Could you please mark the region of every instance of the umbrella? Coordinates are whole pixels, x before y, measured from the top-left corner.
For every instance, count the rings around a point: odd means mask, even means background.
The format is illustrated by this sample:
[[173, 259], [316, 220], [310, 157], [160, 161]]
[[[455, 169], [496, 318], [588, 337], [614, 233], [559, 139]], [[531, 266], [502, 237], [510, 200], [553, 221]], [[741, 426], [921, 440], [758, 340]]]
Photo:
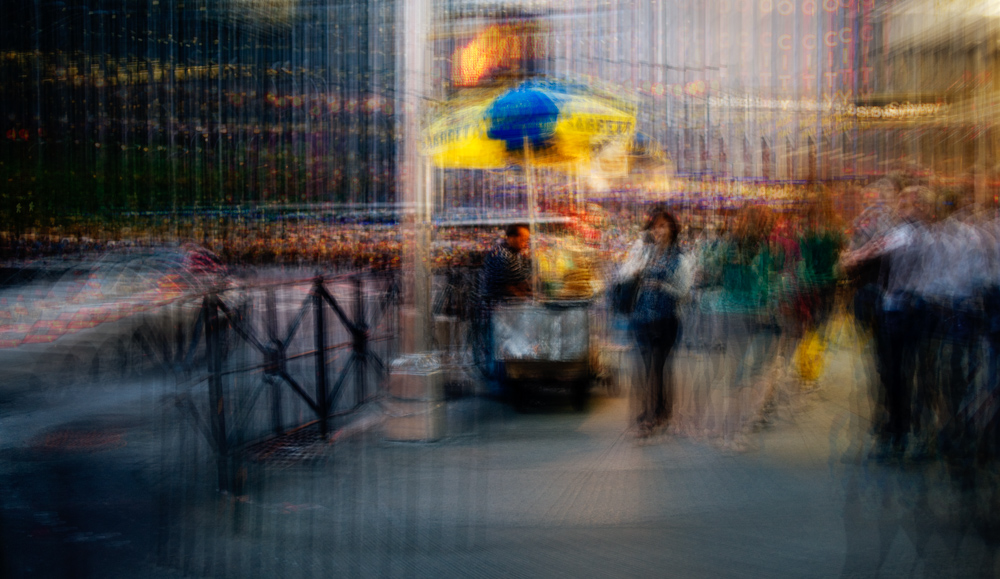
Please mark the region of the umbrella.
[[435, 165], [442, 168], [493, 169], [515, 166], [559, 167], [571, 170], [591, 160], [597, 152], [610, 143], [631, 142], [635, 133], [635, 107], [622, 100], [578, 85], [545, 79], [530, 79], [511, 86], [492, 89], [469, 91], [444, 105], [424, 132], [424, 152], [431, 157]]
[[[534, 237], [537, 219], [533, 167], [548, 168], [578, 173], [591, 162], [620, 150], [622, 160], [633, 148], [636, 122], [635, 107], [621, 98], [579, 85], [550, 79], [534, 78], [503, 87], [465, 90], [453, 99], [443, 104], [424, 132], [424, 152], [435, 166], [447, 169], [501, 169], [519, 166], [524, 168], [528, 195], [528, 223]], [[533, 283], [537, 292], [539, 279], [536, 260]]]

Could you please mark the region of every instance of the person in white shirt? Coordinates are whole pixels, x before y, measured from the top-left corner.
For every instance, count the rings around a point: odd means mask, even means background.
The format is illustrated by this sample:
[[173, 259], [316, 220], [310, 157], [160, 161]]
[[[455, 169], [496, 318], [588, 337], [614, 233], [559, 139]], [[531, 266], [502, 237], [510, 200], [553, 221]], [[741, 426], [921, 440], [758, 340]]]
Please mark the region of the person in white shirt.
[[850, 271], [875, 258], [880, 262], [879, 283], [881, 294], [877, 304], [874, 323], [875, 353], [879, 377], [879, 385], [876, 392], [876, 412], [874, 428], [876, 439], [875, 453], [878, 458], [899, 457], [905, 452], [912, 419], [911, 408], [917, 360], [916, 353], [921, 343], [920, 336], [927, 326], [916, 291], [923, 273], [921, 269], [927, 238], [926, 220], [930, 214], [931, 192], [923, 187], [910, 187], [900, 192], [897, 200], [893, 226], [883, 233], [874, 235], [861, 246], [848, 251], [842, 258], [842, 267]]

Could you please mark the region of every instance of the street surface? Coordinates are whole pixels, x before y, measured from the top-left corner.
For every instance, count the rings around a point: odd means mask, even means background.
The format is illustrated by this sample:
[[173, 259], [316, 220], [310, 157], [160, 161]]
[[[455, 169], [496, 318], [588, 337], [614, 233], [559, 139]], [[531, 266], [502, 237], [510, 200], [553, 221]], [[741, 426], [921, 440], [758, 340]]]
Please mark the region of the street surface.
[[[241, 488], [225, 495], [216, 491], [217, 469], [205, 434], [175, 403], [178, 390], [195, 387], [164, 373], [83, 373], [62, 384], [30, 373], [9, 373], [0, 405], [0, 526], [3, 570], [10, 577], [752, 577], [993, 577], [997, 574], [996, 473], [980, 471], [972, 485], [959, 485], [943, 461], [881, 463], [868, 459], [868, 390], [871, 377], [862, 339], [848, 331], [831, 343], [828, 367], [814, 391], [789, 393], [741, 453], [722, 448], [709, 439], [663, 433], [640, 442], [629, 428], [629, 399], [596, 389], [590, 410], [580, 414], [558, 401], [520, 415], [499, 401], [473, 396], [447, 402], [447, 438], [435, 443], [394, 443], [383, 440], [377, 403], [335, 422], [332, 442], [319, 442], [307, 430], [237, 466]], [[22, 360], [44, 355], [42, 350], [24, 350]]]

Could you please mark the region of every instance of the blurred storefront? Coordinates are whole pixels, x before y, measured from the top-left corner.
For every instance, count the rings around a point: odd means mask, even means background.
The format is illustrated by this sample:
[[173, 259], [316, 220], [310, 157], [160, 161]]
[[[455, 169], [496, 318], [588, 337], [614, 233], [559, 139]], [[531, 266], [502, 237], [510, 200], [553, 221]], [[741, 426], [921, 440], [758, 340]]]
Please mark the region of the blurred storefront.
[[[974, 199], [978, 204], [997, 203], [997, 129], [995, 121], [1000, 105], [1000, 90], [995, 79], [997, 67], [1000, 63], [997, 38], [1000, 31], [1000, 5], [982, 0], [951, 1], [906, 0], [894, 3], [885, 13], [889, 42], [884, 52], [888, 76], [883, 93], [873, 97], [872, 102], [885, 108], [896, 102], [897, 115], [867, 120], [867, 128], [877, 135], [869, 145], [889, 148], [889, 158], [933, 176], [944, 185]], [[900, 108], [903, 103], [922, 105], [915, 116], [913, 107]]]
[[[782, 182], [869, 178], [915, 167], [951, 176], [995, 173], [987, 162], [995, 150], [991, 118], [996, 107], [993, 69], [996, 65], [996, 9], [988, 2], [833, 0], [738, 0], [714, 2], [589, 1], [566, 7], [552, 3], [521, 3], [534, 11], [533, 66], [549, 75], [630, 92], [638, 96], [638, 131], [664, 146], [680, 177]], [[478, 4], [464, 4], [455, 11], [468, 32], [497, 14]], [[441, 70], [461, 70], [461, 63], [449, 62]]]

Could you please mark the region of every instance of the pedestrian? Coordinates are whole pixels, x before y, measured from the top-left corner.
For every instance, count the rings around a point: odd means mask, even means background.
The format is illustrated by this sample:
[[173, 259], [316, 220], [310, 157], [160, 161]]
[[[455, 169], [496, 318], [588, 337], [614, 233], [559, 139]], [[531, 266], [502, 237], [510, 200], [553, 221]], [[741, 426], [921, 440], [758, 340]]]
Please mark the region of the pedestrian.
[[982, 456], [994, 459], [1000, 456], [1000, 397], [1000, 217], [995, 217], [982, 223], [979, 230], [983, 240], [983, 247], [986, 253], [987, 265], [984, 272], [985, 276], [983, 294], [983, 331], [987, 345], [986, 380], [985, 389], [988, 394], [977, 417], [982, 431], [980, 443]]
[[975, 380], [980, 364], [980, 341], [984, 330], [982, 302], [989, 283], [989, 249], [979, 227], [970, 220], [973, 216], [960, 209], [947, 217], [940, 214], [949, 207], [957, 208], [960, 198], [938, 206], [928, 227], [930, 243], [926, 249], [916, 290], [925, 306], [927, 320], [918, 354], [924, 361], [918, 365], [916, 388], [914, 393], [911, 435], [917, 438], [909, 443], [915, 457], [928, 458], [934, 447], [948, 459], [970, 460], [974, 446], [972, 426], [966, 404], [975, 394]]
[[479, 283], [480, 303], [479, 316], [475, 322], [479, 345], [474, 350], [482, 371], [490, 382], [493, 390], [500, 391], [500, 386], [498, 382], [501, 373], [494, 355], [494, 347], [492, 331], [493, 315], [496, 308], [505, 301], [513, 299], [523, 299], [530, 298], [532, 294], [531, 274], [532, 268], [531, 262], [527, 255], [530, 243], [530, 231], [528, 225], [523, 223], [515, 223], [506, 227], [504, 238], [498, 241], [484, 258]]
[[642, 238], [634, 243], [619, 274], [619, 279], [638, 278], [634, 309], [629, 316], [629, 326], [641, 358], [644, 375], [636, 390], [638, 411], [635, 419], [639, 438], [649, 437], [656, 428], [666, 426], [671, 418], [674, 399], [673, 371], [669, 361], [681, 330], [677, 308], [678, 302], [685, 298], [690, 290], [693, 279], [691, 261], [678, 245], [679, 223], [671, 213], [661, 208], [653, 211], [643, 228]]
[[766, 371], [772, 367], [781, 336], [781, 329], [776, 316], [783, 293], [781, 289], [785, 257], [780, 244], [771, 243], [775, 219], [772, 211], [761, 205], [747, 205], [734, 216], [734, 224], [717, 248], [705, 278], [715, 280], [714, 284], [704, 290], [703, 308], [716, 318], [723, 342], [723, 359], [714, 374], [718, 401], [713, 407], [707, 421], [726, 449], [740, 451], [750, 446], [746, 435], [763, 416], [769, 393], [773, 391]]
[[836, 218], [827, 198], [818, 199], [808, 208], [798, 239], [800, 256], [795, 281], [792, 314], [795, 326], [790, 333], [799, 339], [797, 354], [798, 376], [807, 391], [814, 388], [823, 368], [822, 356], [825, 349], [825, 325], [833, 313], [840, 273], [838, 266], [839, 256], [847, 244], [842, 227], [835, 225]]
[[928, 361], [927, 343], [933, 318], [929, 314], [928, 305], [920, 288], [928, 250], [933, 241], [928, 229], [927, 219], [930, 214], [930, 190], [923, 187], [908, 187], [898, 194], [896, 210], [892, 217], [893, 225], [879, 235], [874, 236], [860, 246], [847, 251], [840, 262], [846, 271], [862, 269], [866, 263], [877, 262], [880, 268], [878, 283], [880, 291], [874, 318], [875, 355], [879, 378], [876, 401], [874, 458], [902, 457], [906, 450], [912, 421], [912, 406], [914, 390], [925, 392], [927, 383], [918, 386], [918, 380], [928, 381], [929, 376], [919, 376], [917, 364], [920, 359]]

